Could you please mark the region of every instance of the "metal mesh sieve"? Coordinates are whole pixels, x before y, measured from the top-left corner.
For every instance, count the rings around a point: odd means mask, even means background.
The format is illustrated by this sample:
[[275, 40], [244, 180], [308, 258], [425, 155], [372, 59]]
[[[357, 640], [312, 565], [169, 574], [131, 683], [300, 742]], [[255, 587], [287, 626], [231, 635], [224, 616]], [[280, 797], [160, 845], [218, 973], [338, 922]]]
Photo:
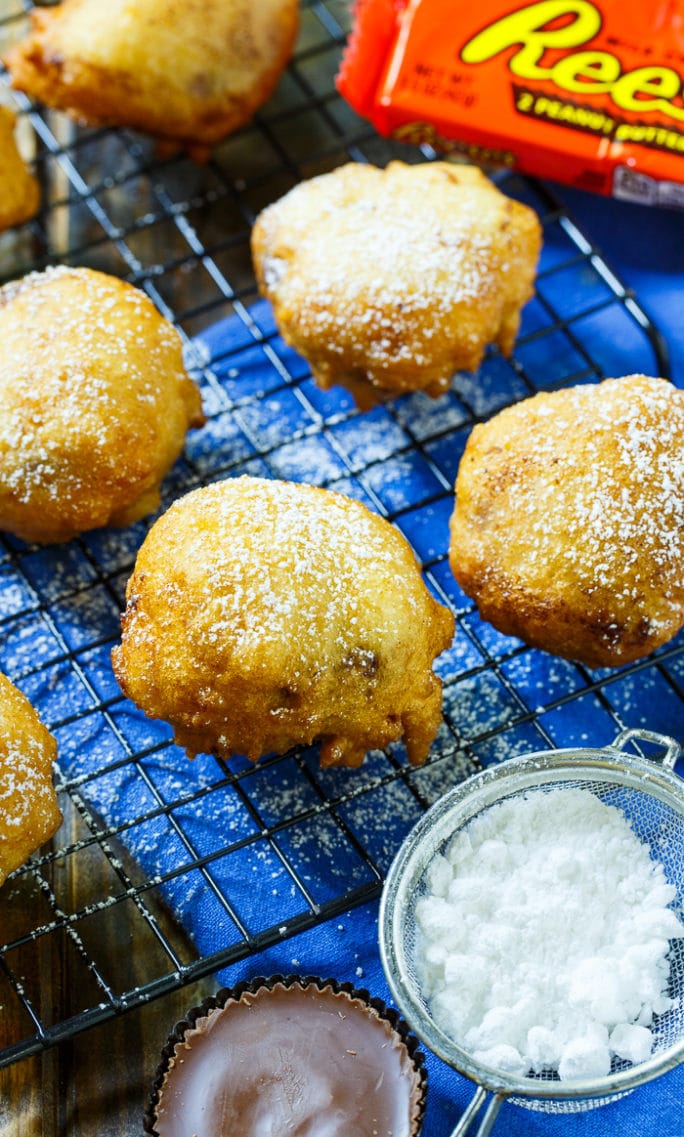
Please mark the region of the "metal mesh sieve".
[[[676, 741], [650, 732], [634, 730], [622, 732], [611, 746], [601, 750], [568, 750], [537, 753], [511, 760], [467, 780], [440, 799], [409, 834], [390, 869], [382, 895], [379, 926], [381, 958], [394, 999], [416, 1033], [433, 1052], [476, 1083], [479, 1089], [451, 1137], [465, 1134], [480, 1111], [485, 1109], [477, 1137], [486, 1137], [504, 1100], [551, 1112], [573, 1112], [598, 1106], [669, 1070], [684, 1059], [684, 938], [671, 941], [670, 1009], [652, 1022], [654, 1042], [650, 1058], [636, 1065], [614, 1057], [610, 1074], [594, 1080], [561, 1081], [551, 1070], [519, 1077], [480, 1064], [436, 1023], [421, 985], [418, 962], [420, 939], [416, 919], [416, 904], [426, 894], [429, 869], [436, 854], [443, 853], [468, 822], [502, 801], [537, 789], [542, 791], [584, 789], [623, 812], [637, 837], [649, 847], [652, 859], [662, 864], [666, 877], [678, 892], [672, 906], [680, 916], [684, 908], [684, 784], [672, 769], [681, 749]], [[628, 743], [654, 743], [665, 751], [660, 762], [625, 753]]]

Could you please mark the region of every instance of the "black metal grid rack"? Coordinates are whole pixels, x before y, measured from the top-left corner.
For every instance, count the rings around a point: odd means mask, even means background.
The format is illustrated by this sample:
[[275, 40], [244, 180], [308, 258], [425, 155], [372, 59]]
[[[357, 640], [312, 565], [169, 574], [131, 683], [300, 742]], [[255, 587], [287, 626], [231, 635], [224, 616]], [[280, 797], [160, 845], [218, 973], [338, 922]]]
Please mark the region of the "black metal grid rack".
[[[27, 693], [59, 741], [58, 790], [66, 821], [54, 841], [8, 881], [0, 893], [0, 1005], [13, 1007], [12, 1032], [0, 1025], [0, 1066], [41, 1050], [87, 1027], [224, 967], [379, 895], [386, 869], [405, 832], [437, 795], [470, 771], [523, 750], [577, 744], [604, 745], [623, 727], [654, 727], [678, 737], [684, 735], [684, 643], [680, 637], [652, 658], [616, 671], [594, 671], [535, 652], [487, 627], [453, 581], [446, 560], [446, 532], [458, 459], [474, 422], [535, 391], [632, 371], [667, 374], [666, 348], [637, 302], [545, 187], [507, 173], [501, 188], [538, 209], [546, 235], [535, 299], [527, 306], [513, 359], [490, 352], [478, 375], [456, 375], [449, 393], [435, 402], [416, 394], [361, 415], [342, 391], [318, 391], [303, 362], [279, 340], [268, 306], [258, 300], [249, 257], [249, 229], [258, 211], [297, 182], [347, 161], [425, 160], [433, 154], [387, 143], [356, 117], [335, 91], [334, 77], [349, 25], [347, 2], [304, 0], [296, 54], [269, 105], [200, 167], [180, 155], [160, 159], [147, 139], [128, 131], [84, 129], [9, 92], [26, 133], [36, 138], [35, 164], [43, 187], [43, 208], [34, 222], [0, 238], [0, 276], [4, 280], [59, 262], [103, 269], [142, 287], [185, 337], [188, 362], [202, 387], [208, 425], [189, 437], [186, 452], [165, 483], [164, 504], [200, 483], [245, 472], [308, 479], [362, 497], [406, 534], [420, 558], [429, 586], [457, 614], [457, 638], [438, 666], [444, 681], [444, 723], [426, 766], [409, 768], [400, 745], [369, 756], [360, 771], [319, 770], [315, 748], [251, 764], [201, 758], [190, 764], [172, 743], [167, 726], [147, 721], [122, 697], [109, 665], [125, 584], [147, 525], [85, 535], [65, 546], [42, 549], [0, 537], [0, 668]], [[13, 37], [24, 27], [28, 0], [7, 0], [0, 35]], [[65, 971], [49, 996], [40, 984], [57, 954]], [[129, 952], [119, 930], [134, 927], [139, 950]]]

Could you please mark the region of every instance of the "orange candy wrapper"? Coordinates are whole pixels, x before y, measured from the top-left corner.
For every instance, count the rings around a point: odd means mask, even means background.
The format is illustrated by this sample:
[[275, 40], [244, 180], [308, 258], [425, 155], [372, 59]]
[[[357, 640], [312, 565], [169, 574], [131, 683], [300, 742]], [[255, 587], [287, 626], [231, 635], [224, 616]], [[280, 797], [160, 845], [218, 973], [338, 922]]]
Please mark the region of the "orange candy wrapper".
[[353, 31], [336, 81], [340, 92], [360, 115], [370, 120], [381, 134], [487, 165], [508, 167], [614, 197], [654, 205], [684, 208], [684, 0], [479, 0], [358, 0]]

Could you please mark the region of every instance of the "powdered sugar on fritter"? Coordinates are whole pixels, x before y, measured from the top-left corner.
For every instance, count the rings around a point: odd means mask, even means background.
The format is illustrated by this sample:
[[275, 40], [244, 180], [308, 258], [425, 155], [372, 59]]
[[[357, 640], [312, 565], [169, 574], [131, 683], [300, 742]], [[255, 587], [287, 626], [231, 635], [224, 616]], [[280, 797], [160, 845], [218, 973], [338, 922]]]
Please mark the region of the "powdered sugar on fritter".
[[[552, 396], [533, 404], [541, 422], [525, 459], [537, 476], [516, 483], [515, 509], [530, 518], [528, 558], [544, 563], [555, 553], [562, 531], [581, 534], [581, 540], [563, 543], [564, 558], [580, 566], [587, 594], [608, 587], [617, 603], [642, 602], [648, 579], [657, 574], [667, 599], [678, 599], [681, 593], [684, 525], [684, 454], [680, 446], [684, 419], [684, 402], [673, 387], [661, 379], [635, 376], [606, 381], [599, 387], [577, 387], [564, 391], [562, 410]], [[635, 595], [621, 593], [620, 580], [633, 578], [622, 567], [640, 562], [646, 567], [643, 583], [637, 570]], [[541, 419], [553, 415], [553, 429], [544, 431]], [[659, 617], [652, 612], [651, 624]], [[515, 407], [512, 414], [523, 414]]]
[[[387, 644], [400, 640], [405, 621], [420, 620], [423, 592], [415, 558], [400, 534], [356, 502], [309, 487], [269, 480], [266, 489], [258, 479], [239, 479], [240, 496], [227, 493], [221, 483], [196, 492], [170, 508], [164, 523], [171, 563], [184, 563], [186, 574], [197, 573], [204, 610], [201, 623], [204, 646], [237, 653], [247, 664], [255, 650], [271, 645], [320, 668], [326, 663], [316, 655], [322, 643], [337, 637], [336, 655], [356, 648], [361, 628], [372, 626]], [[173, 581], [165, 584], [166, 616], [171, 623], [179, 606], [188, 605], [187, 597]], [[202, 502], [204, 522], [195, 529], [174, 525], [176, 513], [186, 511], [193, 502]], [[390, 596], [386, 582], [407, 565], [412, 565], [416, 583]], [[145, 634], [146, 622], [134, 609], [128, 617], [137, 637]], [[210, 524], [214, 535], [209, 549], [203, 526]]]
[[[182, 380], [180, 335], [159, 315], [147, 295], [101, 273], [59, 265], [6, 284], [0, 291], [0, 326], [3, 334], [0, 355], [0, 435], [1, 483], [18, 501], [31, 501], [36, 488], [56, 501], [78, 497], [93, 476], [93, 468], [103, 477], [116, 480], [127, 456], [127, 449], [154, 435], [153, 426], [166, 414]], [[79, 467], [78, 456], [83, 455], [83, 468]]]
[[412, 166], [393, 161], [384, 170], [355, 161], [298, 185], [259, 214], [252, 239], [261, 291], [270, 298], [281, 334], [310, 362], [315, 377], [325, 388], [334, 382], [350, 383], [358, 395], [358, 382], [392, 390], [428, 389], [435, 395], [445, 388], [454, 370], [477, 368], [487, 344], [495, 341], [505, 351], [509, 351], [521, 305], [529, 298], [538, 250], [538, 221], [530, 209], [506, 197], [476, 169], [434, 162]]
[[[303, 193], [301, 205], [294, 195], [287, 201], [290, 238], [298, 254], [288, 261], [278, 255], [266, 257], [263, 269], [265, 281], [271, 289], [284, 282], [297, 293], [309, 294], [311, 302], [298, 317], [313, 332], [328, 333], [333, 327], [348, 331], [350, 305], [355, 307], [355, 326], [368, 325], [368, 348], [380, 363], [384, 358], [410, 356], [412, 345], [396, 338], [397, 312], [404, 321], [420, 320], [425, 338], [440, 335], [443, 319], [457, 306], [491, 299], [492, 233], [483, 232], [477, 209], [477, 199], [463, 193], [459, 211], [449, 217], [449, 231], [444, 233], [428, 210], [423, 214], [415, 209], [415, 199], [392, 198], [392, 211], [381, 207], [382, 196], [373, 182], [374, 196], [340, 200], [337, 195], [319, 205], [317, 225], [312, 229], [310, 211]], [[359, 272], [359, 243], [374, 257], [377, 272]], [[326, 235], [322, 249], [319, 233], [322, 226]]]

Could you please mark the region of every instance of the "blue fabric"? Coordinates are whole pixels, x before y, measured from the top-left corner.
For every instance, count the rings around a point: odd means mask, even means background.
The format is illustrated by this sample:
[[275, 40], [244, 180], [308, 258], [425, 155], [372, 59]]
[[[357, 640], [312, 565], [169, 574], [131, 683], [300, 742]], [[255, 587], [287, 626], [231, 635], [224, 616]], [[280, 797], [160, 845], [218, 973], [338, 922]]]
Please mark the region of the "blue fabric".
[[615, 267], [625, 284], [633, 289], [642, 306], [667, 339], [671, 358], [673, 378], [678, 386], [684, 386], [684, 322], [681, 317], [682, 275], [684, 271], [684, 212], [653, 209], [629, 203], [617, 203], [613, 200], [558, 186], [556, 190], [611, 266]]

